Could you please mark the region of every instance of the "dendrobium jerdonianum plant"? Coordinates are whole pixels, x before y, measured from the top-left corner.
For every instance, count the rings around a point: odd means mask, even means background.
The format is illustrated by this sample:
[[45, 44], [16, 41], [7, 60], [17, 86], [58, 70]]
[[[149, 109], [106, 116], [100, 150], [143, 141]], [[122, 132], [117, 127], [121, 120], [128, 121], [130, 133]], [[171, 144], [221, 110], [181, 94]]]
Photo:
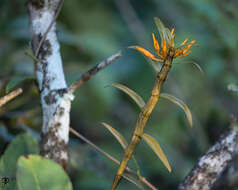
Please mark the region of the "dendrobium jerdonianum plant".
[[129, 144], [125, 149], [125, 152], [114, 180], [111, 190], [115, 190], [124, 174], [124, 171], [127, 166], [128, 162], [131, 158], [136, 147], [142, 138], [148, 143], [160, 158], [169, 171], [171, 171], [169, 164], [162, 150], [157, 142], [152, 137], [148, 135], [143, 133], [145, 125], [160, 97], [168, 99], [175, 103], [184, 109], [189, 122], [190, 126], [192, 126], [192, 119], [191, 114], [187, 106], [181, 101], [171, 95], [161, 93], [161, 89], [164, 83], [167, 79], [167, 76], [172, 66], [174, 58], [178, 58], [183, 57], [191, 53], [190, 48], [195, 42], [194, 40], [190, 42], [186, 39], [176, 48], [174, 40], [175, 38], [174, 29], [170, 30], [164, 26], [162, 22], [157, 18], [155, 18], [155, 22], [159, 31], [161, 43], [161, 47], [153, 32], [152, 35], [155, 52], [157, 57], [148, 51], [141, 47], [137, 46], [133, 46], [130, 48], [134, 48], [140, 52], [146, 57], [154, 61], [159, 64], [162, 64], [161, 68], [158, 72], [155, 81], [154, 86], [149, 99], [146, 104], [144, 102], [142, 98], [130, 89], [122, 85], [116, 84], [111, 85], [122, 90], [131, 96], [137, 103], [141, 107], [141, 111], [137, 121], [136, 126]]

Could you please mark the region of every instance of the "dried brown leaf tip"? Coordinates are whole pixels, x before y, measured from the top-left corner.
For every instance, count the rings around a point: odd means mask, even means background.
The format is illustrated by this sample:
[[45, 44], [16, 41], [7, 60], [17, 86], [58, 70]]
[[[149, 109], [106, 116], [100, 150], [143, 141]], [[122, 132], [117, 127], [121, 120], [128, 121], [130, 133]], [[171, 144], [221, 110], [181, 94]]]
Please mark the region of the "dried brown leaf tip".
[[151, 53], [147, 50], [139, 46], [133, 46], [130, 48], [134, 48], [140, 52], [145, 56], [157, 62], [157, 63], [164, 62], [168, 56], [172, 57], [173, 58], [180, 58], [190, 54], [192, 51], [190, 50], [191, 46], [195, 44], [195, 39], [188, 43], [188, 39], [186, 39], [177, 47], [175, 47], [174, 38], [175, 40], [175, 32], [174, 27], [170, 30], [164, 26], [160, 19], [156, 18], [155, 17], [155, 22], [157, 26], [161, 40], [161, 45], [159, 45], [159, 41], [156, 38], [154, 33], [152, 33], [153, 44], [154, 44], [155, 55]]

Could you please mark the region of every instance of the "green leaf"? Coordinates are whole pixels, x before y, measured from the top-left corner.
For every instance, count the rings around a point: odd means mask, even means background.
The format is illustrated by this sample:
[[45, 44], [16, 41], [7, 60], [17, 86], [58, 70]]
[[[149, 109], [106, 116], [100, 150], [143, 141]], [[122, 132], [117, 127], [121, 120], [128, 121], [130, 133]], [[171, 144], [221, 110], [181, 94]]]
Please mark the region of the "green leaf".
[[[123, 148], [125, 150], [128, 144], [124, 137], [115, 129], [111, 126], [108, 124], [104, 122], [100, 123], [109, 130], [117, 140]], [[136, 167], [138, 176], [140, 175], [140, 169], [137, 161], [133, 155], [132, 158]]]
[[[3, 176], [11, 178], [15, 178], [16, 173], [17, 161], [19, 157], [23, 155], [34, 154], [39, 154], [39, 148], [37, 140], [27, 133], [23, 134], [21, 134], [15, 137], [11, 143], [8, 146], [6, 150], [0, 160], [0, 176]], [[13, 180], [12, 183], [9, 183], [9, 188], [11, 189], [15, 189], [15, 180]]]
[[26, 157], [22, 156], [21, 156], [18, 161], [17, 166], [17, 184], [18, 190], [28, 190], [26, 189], [33, 190], [72, 190], [72, 185], [69, 178], [61, 166], [55, 162], [51, 160], [42, 157], [38, 155], [30, 155]]
[[192, 115], [190, 110], [186, 104], [184, 102], [177, 98], [169, 94], [165, 93], [161, 93], [160, 96], [161, 98], [165, 98], [165, 99], [169, 100], [177, 105], [183, 109], [186, 115], [188, 122], [189, 122], [189, 126], [191, 127], [193, 126]]
[[[171, 32], [168, 28], [164, 29], [166, 30], [167, 38], [168, 38], [168, 42], [170, 45], [174, 46], [175, 44], [174, 43], [174, 39], [171, 34]], [[173, 44], [171, 44], [171, 43], [172, 43]]]
[[15, 175], [16, 169], [16, 164], [19, 157], [23, 155], [34, 154], [38, 154], [39, 152], [39, 148], [37, 140], [34, 137], [27, 133], [23, 134], [21, 134], [15, 137], [11, 143], [8, 146], [4, 154], [1, 158], [0, 163], [1, 161], [0, 168], [0, 174], [1, 176], [5, 174], [6, 175]]
[[130, 175], [128, 174], [123, 174], [123, 177], [130, 182], [134, 184], [140, 189], [145, 190], [144, 188], [139, 181]]
[[109, 130], [117, 140], [123, 148], [123, 149], [127, 149], [126, 148], [128, 144], [123, 136], [116, 130], [108, 124], [104, 122], [100, 123]]
[[117, 88], [121, 90], [131, 97], [137, 104], [141, 109], [145, 106], [145, 102], [144, 101], [141, 97], [142, 96], [140, 96], [134, 91], [125, 86], [125, 85], [115, 83], [108, 86], [112, 86]]
[[162, 43], [164, 39], [165, 40], [168, 42], [168, 38], [166, 30], [166, 28], [162, 22], [159, 18], [155, 17], [154, 20], [160, 35], [160, 36]]
[[12, 89], [18, 85], [23, 82], [32, 81], [36, 80], [32, 77], [16, 77], [14, 78], [8, 82], [7, 86], [6, 84], [6, 90], [5, 88], [6, 93], [9, 93]]
[[26, 55], [31, 58], [34, 62], [38, 62], [37, 56], [36, 58], [34, 54], [35, 53], [33, 53], [31, 48], [27, 47], [26, 49], [25, 47], [25, 55]]
[[176, 64], [193, 64], [203, 75], [204, 73], [204, 71], [203, 70], [199, 64], [193, 61], [187, 61], [189, 62], [184, 61], [186, 62], [173, 62]]
[[164, 153], [159, 144], [153, 137], [149, 135], [144, 133], [142, 137], [143, 137], [143, 138], [146, 142], [152, 149], [160, 159], [165, 166], [168, 170], [170, 172], [171, 172], [171, 168], [169, 163]]

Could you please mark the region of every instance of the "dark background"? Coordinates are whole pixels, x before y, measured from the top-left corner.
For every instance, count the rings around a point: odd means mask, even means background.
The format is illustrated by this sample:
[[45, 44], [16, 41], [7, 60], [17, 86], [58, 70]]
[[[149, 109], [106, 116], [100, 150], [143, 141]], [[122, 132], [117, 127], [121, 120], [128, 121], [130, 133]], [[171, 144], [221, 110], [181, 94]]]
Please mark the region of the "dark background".
[[[157, 31], [153, 20], [155, 16], [160, 18], [168, 28], [175, 27], [176, 41], [178, 45], [186, 38], [196, 40], [198, 47], [192, 47], [193, 53], [180, 61], [195, 61], [204, 69], [204, 76], [191, 64], [174, 65], [162, 92], [170, 93], [183, 100], [191, 109], [194, 121], [194, 128], [190, 129], [183, 111], [178, 107], [166, 100], [161, 100], [154, 110], [145, 130], [159, 141], [172, 167], [173, 173], [169, 173], [149, 147], [143, 141], [138, 148], [135, 155], [139, 163], [142, 174], [160, 190], [175, 189], [188, 173], [202, 154], [216, 141], [220, 134], [228, 128], [230, 115], [237, 115], [238, 97], [235, 93], [227, 90], [227, 86], [231, 83], [237, 84], [238, 62], [238, 2], [234, 0], [202, 0], [198, 1], [180, 0], [161, 1], [157, 0], [103, 0], [99, 1], [91, 0], [66, 0], [58, 20], [58, 31], [67, 82], [71, 84], [80, 74], [107, 57], [122, 49], [124, 54], [120, 59], [105, 69], [78, 90], [72, 103], [71, 126], [110, 154], [120, 159], [123, 153], [122, 148], [113, 136], [99, 124], [103, 121], [107, 122], [120, 132], [129, 140], [135, 125], [139, 110], [135, 103], [126, 95], [112, 87], [105, 88], [106, 85], [113, 83], [122, 83], [134, 90], [146, 100], [149, 97], [155, 75], [153, 69], [138, 52], [127, 48], [132, 45], [139, 45], [153, 51], [151, 33]], [[25, 1], [13, 0], [0, 0], [0, 95], [4, 96], [6, 87], [9, 81], [16, 81], [24, 77], [33, 77], [33, 61], [23, 53], [29, 46], [30, 35]], [[72, 135], [70, 139], [70, 163], [69, 174], [75, 189], [92, 190], [109, 189], [117, 168], [115, 164]], [[24, 131], [28, 131], [38, 138], [42, 120], [40, 105], [40, 97], [36, 87], [32, 81], [29, 80], [20, 85], [24, 88], [24, 94], [0, 109], [0, 148], [1, 154], [10, 140], [16, 135]], [[118, 189], [137, 189], [137, 187], [124, 180]], [[130, 167], [134, 168], [132, 162]]]

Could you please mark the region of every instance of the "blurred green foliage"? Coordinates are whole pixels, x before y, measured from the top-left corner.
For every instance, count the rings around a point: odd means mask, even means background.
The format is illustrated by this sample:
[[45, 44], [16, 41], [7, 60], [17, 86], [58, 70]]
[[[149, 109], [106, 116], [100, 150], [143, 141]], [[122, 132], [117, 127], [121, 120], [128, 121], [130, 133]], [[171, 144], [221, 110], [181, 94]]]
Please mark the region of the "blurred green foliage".
[[72, 185], [69, 179], [69, 178], [61, 166], [51, 160], [42, 157], [38, 155], [30, 155], [26, 157], [22, 156], [20, 157], [17, 163], [17, 175], [16, 173], [17, 184], [18, 190], [32, 189], [33, 190], [42, 190], [47, 189], [56, 190], [60, 189], [65, 190], [72, 190]]
[[[104, 88], [104, 86], [115, 82], [125, 84], [142, 96], [145, 101], [148, 97], [153, 84], [154, 73], [153, 69], [140, 54], [126, 47], [133, 45], [138, 45], [152, 50], [152, 32], [157, 32], [153, 17], [159, 17], [168, 28], [175, 27], [176, 42], [181, 43], [185, 38], [194, 39], [200, 45], [193, 48], [193, 53], [183, 59], [192, 60], [200, 64], [206, 74], [202, 75], [193, 65], [185, 64], [177, 64], [173, 67], [168, 80], [165, 85], [163, 91], [174, 95], [184, 101], [191, 109], [194, 119], [194, 129], [189, 129], [183, 112], [176, 106], [165, 101], [161, 100], [152, 115], [145, 130], [159, 141], [169, 160], [173, 171], [170, 175], [153, 153], [149, 153], [148, 147], [142, 142], [138, 148], [135, 155], [141, 168], [142, 174], [151, 182], [161, 190], [170, 189], [176, 189], [177, 185], [186, 175], [197, 160], [229, 125], [229, 114], [238, 114], [238, 101], [237, 93], [228, 91], [227, 87], [230, 83], [238, 84], [238, 24], [238, 2], [234, 0], [202, 0], [198, 1], [180, 0], [161, 1], [155, 0], [119, 0], [104, 0], [100, 1], [86, 0], [72, 0], [64, 2], [63, 8], [58, 20], [58, 33], [67, 81], [69, 85], [85, 71], [100, 61], [123, 48], [123, 56], [117, 61], [105, 69], [78, 90], [72, 106], [71, 119], [71, 126], [109, 153], [119, 159], [122, 155], [122, 148], [111, 135], [100, 127], [100, 122], [105, 121], [111, 124], [128, 139], [133, 131], [139, 110], [127, 95], [113, 88]], [[28, 17], [25, 2], [16, 0], [0, 0], [0, 96], [4, 96], [7, 83], [14, 78], [27, 78], [33, 76], [33, 64], [31, 59], [24, 54], [25, 48], [29, 47], [30, 33], [28, 23]], [[20, 84], [25, 92], [13, 101], [9, 103], [0, 110], [0, 150], [2, 154], [9, 143], [17, 134], [27, 130], [35, 137], [39, 139], [41, 121], [40, 97], [37, 89], [32, 82], [25, 82]], [[70, 144], [70, 166], [69, 173], [74, 189], [109, 189], [113, 179], [117, 166], [83, 142], [77, 139], [72, 134]], [[138, 188], [124, 180], [118, 189], [136, 189]]]
[[[1, 180], [0, 189], [6, 190], [9, 189], [11, 190], [16, 189], [20, 190], [31, 189], [31, 190], [38, 189], [36, 190], [44, 189], [59, 190], [57, 189], [68, 190], [72, 190], [72, 185], [67, 175], [61, 166], [54, 162], [50, 160], [37, 155], [40, 152], [37, 140], [28, 133], [18, 135], [10, 144], [4, 153], [1, 157], [0, 162], [0, 174]], [[2, 179], [6, 179], [6, 183], [4, 184]]]
[[[0, 172], [1, 180], [3, 176], [9, 179], [9, 183], [7, 184], [8, 188], [13, 189], [15, 189], [16, 183], [17, 162], [20, 156], [25, 156], [29, 154], [39, 154], [39, 149], [37, 141], [31, 135], [27, 134], [23, 134], [19, 135], [15, 138], [14, 139], [8, 147], [7, 149], [1, 157], [0, 162]], [[1, 183], [0, 187], [2, 187]]]

